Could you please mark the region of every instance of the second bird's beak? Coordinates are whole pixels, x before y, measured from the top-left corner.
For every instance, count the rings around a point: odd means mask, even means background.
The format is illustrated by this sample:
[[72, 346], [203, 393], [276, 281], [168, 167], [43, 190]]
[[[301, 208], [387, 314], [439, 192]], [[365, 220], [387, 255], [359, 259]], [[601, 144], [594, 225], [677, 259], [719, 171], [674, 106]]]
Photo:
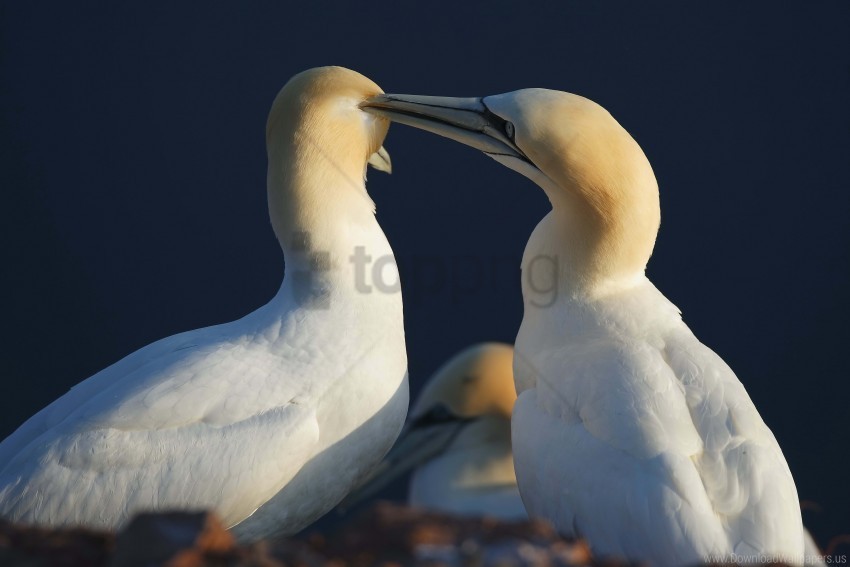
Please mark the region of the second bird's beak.
[[359, 105], [364, 110], [394, 121], [428, 131], [449, 138], [478, 149], [490, 155], [500, 155], [512, 157], [531, 163], [527, 156], [521, 151], [513, 140], [512, 125], [488, 109], [481, 98], [460, 98], [387, 94], [381, 94], [368, 99]]

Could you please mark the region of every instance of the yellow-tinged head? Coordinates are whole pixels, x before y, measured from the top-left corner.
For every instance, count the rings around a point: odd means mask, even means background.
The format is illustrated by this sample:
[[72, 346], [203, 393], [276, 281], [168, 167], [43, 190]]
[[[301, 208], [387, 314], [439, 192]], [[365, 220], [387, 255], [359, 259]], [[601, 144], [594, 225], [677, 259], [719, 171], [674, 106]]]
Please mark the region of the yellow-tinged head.
[[389, 121], [361, 111], [360, 104], [367, 99], [384, 92], [379, 86], [366, 77], [352, 70], [336, 66], [329, 66], [310, 69], [293, 76], [279, 92], [272, 105], [266, 125], [266, 141], [270, 152], [281, 145], [294, 144], [316, 145], [332, 156], [353, 160], [362, 168], [381, 147], [389, 126]]
[[571, 246], [571, 261], [583, 263], [588, 276], [608, 280], [642, 273], [652, 252], [660, 222], [660, 211], [657, 182], [648, 160], [638, 144], [607, 110], [589, 99], [570, 93], [544, 89], [526, 89], [484, 98], [483, 102], [490, 111], [503, 119], [507, 129], [514, 131], [513, 141], [544, 178], [516, 159], [498, 160], [537, 181], [546, 191], [556, 211], [567, 213], [565, 236], [581, 246]]
[[285, 249], [292, 233], [307, 231], [319, 236], [323, 222], [333, 222], [335, 210], [353, 220], [359, 214], [374, 212], [374, 205], [366, 192], [364, 180], [367, 163], [389, 172], [389, 156], [382, 147], [390, 121], [363, 111], [360, 106], [364, 101], [383, 92], [379, 86], [361, 74], [346, 68], [331, 66], [306, 70], [292, 77], [276, 96], [267, 120], [266, 140], [269, 163], [268, 180], [269, 204], [272, 223]]
[[513, 379], [513, 348], [509, 345], [501, 343], [483, 343], [466, 349], [455, 356], [443, 365], [429, 381], [419, 396], [410, 413], [410, 417], [414, 420], [440, 405], [444, 406], [454, 415], [465, 418], [473, 418], [487, 416], [510, 418], [517, 397]]

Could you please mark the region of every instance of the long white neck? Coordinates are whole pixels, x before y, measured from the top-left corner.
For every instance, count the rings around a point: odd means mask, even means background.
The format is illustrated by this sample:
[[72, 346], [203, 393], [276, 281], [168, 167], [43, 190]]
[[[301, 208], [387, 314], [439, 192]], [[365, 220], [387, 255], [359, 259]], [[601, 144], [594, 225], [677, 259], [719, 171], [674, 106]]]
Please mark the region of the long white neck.
[[[398, 277], [391, 248], [374, 215], [374, 205], [366, 192], [364, 175], [365, 164], [348, 156], [336, 158], [308, 140], [269, 149], [269, 167], [267, 179], [268, 201], [272, 225], [285, 256], [286, 272], [281, 292], [290, 294], [297, 302], [312, 301], [327, 302], [329, 298], [341, 296], [371, 300], [395, 294], [399, 303]], [[374, 277], [377, 263], [380, 270], [380, 280], [376, 289]]]
[[549, 307], [553, 301], [563, 301], [567, 298], [594, 298], [629, 287], [643, 280], [645, 267], [653, 247], [659, 219], [657, 190], [653, 178], [646, 180], [647, 189], [605, 193], [606, 200], [600, 203], [593, 195], [575, 187], [564, 189], [540, 174], [535, 180], [549, 196], [553, 209], [542, 219], [530, 237], [523, 255], [522, 287], [526, 305]]

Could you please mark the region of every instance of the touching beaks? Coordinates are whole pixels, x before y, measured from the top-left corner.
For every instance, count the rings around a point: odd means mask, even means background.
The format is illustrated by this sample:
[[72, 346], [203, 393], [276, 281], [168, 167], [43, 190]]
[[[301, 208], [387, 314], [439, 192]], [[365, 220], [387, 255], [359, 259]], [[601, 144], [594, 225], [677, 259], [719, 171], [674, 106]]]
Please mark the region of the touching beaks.
[[367, 163], [377, 170], [390, 174], [392, 173], [392, 165], [390, 156], [386, 149], [382, 146], [379, 150], [371, 155]]
[[382, 94], [367, 99], [360, 105], [364, 110], [394, 121], [428, 131], [460, 142], [480, 150], [488, 154], [513, 157], [533, 165], [531, 161], [518, 147], [513, 139], [513, 125], [490, 111], [481, 98], [458, 98], [410, 95]]

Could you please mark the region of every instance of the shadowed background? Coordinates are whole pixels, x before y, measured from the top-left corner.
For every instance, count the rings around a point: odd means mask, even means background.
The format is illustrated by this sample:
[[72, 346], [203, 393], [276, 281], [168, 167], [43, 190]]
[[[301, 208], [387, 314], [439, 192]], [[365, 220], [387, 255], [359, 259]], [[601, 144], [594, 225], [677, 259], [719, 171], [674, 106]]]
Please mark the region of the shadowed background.
[[[284, 266], [266, 211], [264, 124], [273, 97], [290, 76], [312, 66], [338, 64], [363, 72], [389, 92], [463, 96], [484, 95], [537, 86], [577, 92], [607, 107], [643, 147], [659, 179], [663, 222], [648, 276], [677, 305], [698, 337], [731, 364], [784, 449], [802, 498], [821, 507], [803, 514], [819, 541], [850, 528], [846, 478], [850, 254], [850, 3], [835, 1], [779, 5], [765, 2], [614, 4], [373, 4], [253, 2], [242, 7], [215, 2], [156, 6], [32, 1], [0, 4], [0, 184], [3, 198], [0, 435], [6, 436], [25, 419], [79, 381], [142, 346], [176, 332], [236, 319], [270, 299], [280, 284]], [[409, 128], [394, 125], [386, 142], [396, 169], [391, 178], [372, 171], [369, 186], [382, 225], [401, 264], [412, 394], [441, 362], [473, 341], [513, 341], [522, 315], [518, 265], [528, 236], [549, 208], [543, 193], [528, 181], [470, 148]], [[405, 484], [397, 482], [388, 495], [402, 498]]]

